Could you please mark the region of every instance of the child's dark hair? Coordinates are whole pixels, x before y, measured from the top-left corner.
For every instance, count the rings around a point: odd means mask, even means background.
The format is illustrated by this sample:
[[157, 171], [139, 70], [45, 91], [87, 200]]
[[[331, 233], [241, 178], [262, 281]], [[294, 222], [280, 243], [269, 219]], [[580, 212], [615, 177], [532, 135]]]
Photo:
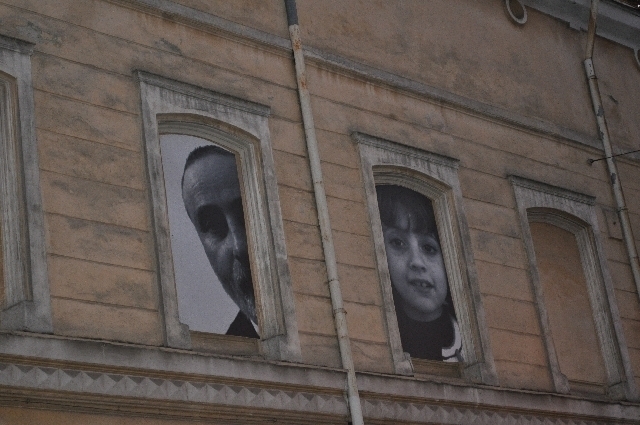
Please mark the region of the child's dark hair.
[[404, 213], [409, 215], [409, 226], [413, 231], [426, 233], [434, 237], [438, 240], [437, 230], [432, 203], [427, 197], [415, 191], [402, 186], [394, 185], [377, 185], [376, 190], [381, 222], [384, 227], [398, 227], [399, 222], [405, 218], [398, 215]]

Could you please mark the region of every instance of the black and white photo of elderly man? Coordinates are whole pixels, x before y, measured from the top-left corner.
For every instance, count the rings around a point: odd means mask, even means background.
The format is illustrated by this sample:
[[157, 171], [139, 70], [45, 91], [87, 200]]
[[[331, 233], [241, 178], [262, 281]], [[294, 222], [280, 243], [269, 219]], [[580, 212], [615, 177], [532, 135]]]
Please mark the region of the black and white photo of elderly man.
[[225, 291], [240, 310], [225, 334], [255, 338], [260, 337], [256, 331], [257, 316], [247, 241], [244, 212], [235, 156], [230, 152], [214, 145], [209, 144], [195, 149], [189, 154], [185, 163], [182, 181], [182, 197], [186, 211], [198, 235], [205, 253], [214, 272]]

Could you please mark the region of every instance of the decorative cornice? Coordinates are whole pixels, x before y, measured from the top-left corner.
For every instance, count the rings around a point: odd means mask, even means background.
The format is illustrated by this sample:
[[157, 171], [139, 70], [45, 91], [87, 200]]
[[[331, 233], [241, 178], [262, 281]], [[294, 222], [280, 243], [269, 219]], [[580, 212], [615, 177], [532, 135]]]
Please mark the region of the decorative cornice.
[[364, 145], [382, 149], [386, 152], [392, 152], [419, 159], [425, 161], [430, 162], [450, 168], [455, 169], [459, 168], [459, 160], [446, 156], [429, 152], [382, 138], [358, 132], [352, 132], [352, 138], [358, 143]]
[[182, 94], [209, 102], [226, 106], [235, 109], [266, 117], [270, 116], [270, 108], [267, 106], [210, 90], [157, 75], [143, 71], [138, 70], [133, 72], [139, 81], [146, 84]]
[[[55, 407], [73, 410], [114, 411], [136, 415], [166, 418], [172, 416], [187, 417], [222, 417], [232, 415], [236, 420], [241, 419], [246, 423], [265, 421], [293, 422], [312, 417], [314, 423], [342, 421], [347, 417], [346, 399], [341, 395], [300, 391], [291, 391], [238, 384], [224, 384], [216, 382], [214, 377], [209, 380], [189, 381], [178, 379], [116, 373], [104, 373], [70, 368], [50, 367], [27, 364], [0, 362], [0, 404], [19, 405], [27, 402], [31, 405], [46, 404], [48, 408]], [[524, 425], [555, 424], [570, 425], [633, 424], [634, 420], [557, 412], [542, 412], [531, 409], [522, 409], [429, 399], [397, 400], [380, 398], [381, 394], [362, 393], [364, 415], [367, 419], [396, 422], [465, 424], [490, 425]]]
[[[170, 378], [147, 376], [143, 373], [135, 374], [109, 373], [71, 368], [49, 367], [30, 364], [10, 363], [1, 362], [0, 367], [0, 400], [6, 388], [28, 390], [36, 394], [56, 391], [58, 398], [81, 399], [93, 396], [104, 396], [95, 406], [107, 405], [109, 399], [132, 398], [137, 399], [136, 405], [142, 404], [141, 400], [169, 402], [197, 403], [212, 406], [241, 406], [245, 414], [250, 411], [267, 409], [283, 412], [304, 412], [308, 414], [330, 415], [343, 417], [347, 414], [346, 401], [342, 394], [334, 394], [318, 392], [290, 391], [262, 386], [218, 383], [213, 377], [208, 380], [182, 380], [178, 377]], [[242, 411], [236, 415], [243, 416]]]
[[546, 414], [530, 411], [510, 411], [510, 409], [486, 408], [475, 405], [458, 405], [446, 403], [400, 402], [373, 400], [363, 397], [363, 411], [366, 418], [378, 420], [387, 420], [391, 422], [404, 421], [415, 423], [428, 423], [490, 425], [549, 425], [553, 424], [570, 425], [636, 424], [636, 420], [629, 420], [611, 419], [578, 415]]
[[[597, 34], [604, 38], [637, 51], [640, 47], [640, 12], [609, 1], [602, 1], [598, 9], [598, 17]], [[524, 5], [568, 23], [572, 29], [587, 31], [588, 22], [591, 0], [520, 0]]]
[[589, 205], [595, 205], [596, 198], [592, 196], [580, 193], [563, 188], [525, 178], [511, 175], [509, 176], [509, 180], [514, 187], [519, 187], [545, 193], [554, 196], [564, 198], [584, 204]]
[[[531, 391], [522, 391], [491, 386], [454, 383], [447, 384], [434, 381], [392, 377], [369, 374], [358, 374], [358, 384], [366, 417], [375, 419], [390, 418], [418, 423], [423, 422], [433, 423], [512, 424], [542, 424], [593, 423], [634, 423], [640, 415], [640, 403], [611, 401], [600, 396], [583, 396]], [[461, 412], [466, 416], [461, 420], [452, 420]], [[459, 412], [451, 416], [446, 416], [444, 412], [455, 411]], [[505, 417], [518, 418], [510, 423]]]
[[0, 333], [0, 363], [29, 365], [48, 368], [77, 369], [92, 372], [126, 375], [139, 375], [162, 379], [202, 381], [215, 376], [216, 382], [232, 385], [266, 386], [287, 391], [299, 391], [315, 388], [314, 393], [321, 390], [333, 394], [343, 394], [345, 376], [343, 371], [269, 360], [213, 354], [208, 354], [185, 350], [102, 341], [60, 337], [14, 332], [16, 333]]
[[[344, 391], [344, 371], [286, 363], [225, 356], [212, 356], [181, 350], [23, 334], [0, 334], [0, 405], [52, 408], [64, 410], [126, 414], [162, 418], [209, 418], [219, 420], [232, 417], [248, 424], [272, 422], [285, 423], [337, 423], [346, 421], [348, 411]], [[395, 376], [357, 373], [367, 423], [408, 421], [413, 423], [484, 424], [571, 424], [634, 423], [631, 419], [640, 416], [640, 405], [482, 386], [446, 384]]]

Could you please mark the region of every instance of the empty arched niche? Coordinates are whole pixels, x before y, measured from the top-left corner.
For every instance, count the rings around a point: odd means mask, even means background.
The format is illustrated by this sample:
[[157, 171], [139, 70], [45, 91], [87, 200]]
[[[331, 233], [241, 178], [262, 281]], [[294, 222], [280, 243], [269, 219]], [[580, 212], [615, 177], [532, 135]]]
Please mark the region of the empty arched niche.
[[596, 298], [598, 294], [597, 270], [592, 260], [593, 254], [587, 225], [570, 216], [565, 216], [559, 211], [533, 208], [527, 211], [528, 220], [535, 253], [536, 268], [549, 322], [549, 332], [553, 340], [560, 372], [566, 377], [571, 392], [583, 392], [606, 393], [607, 374], [602, 351], [598, 339], [598, 333], [590, 300], [589, 285]]
[[511, 176], [523, 232], [524, 243], [528, 255], [531, 279], [555, 390], [562, 393], [592, 393], [620, 399], [633, 399], [637, 392], [614, 298], [611, 280], [598, 236], [599, 232], [595, 207], [595, 198], [568, 190], [518, 177]]

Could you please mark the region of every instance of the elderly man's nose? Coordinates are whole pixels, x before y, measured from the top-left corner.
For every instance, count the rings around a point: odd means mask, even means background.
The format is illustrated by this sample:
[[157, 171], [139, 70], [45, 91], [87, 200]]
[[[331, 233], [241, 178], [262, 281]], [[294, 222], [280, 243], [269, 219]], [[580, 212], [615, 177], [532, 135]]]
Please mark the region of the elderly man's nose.
[[238, 257], [242, 256], [246, 256], [248, 253], [246, 237], [244, 223], [240, 223], [236, 220], [230, 220], [229, 227], [231, 242], [233, 247], [234, 255]]

